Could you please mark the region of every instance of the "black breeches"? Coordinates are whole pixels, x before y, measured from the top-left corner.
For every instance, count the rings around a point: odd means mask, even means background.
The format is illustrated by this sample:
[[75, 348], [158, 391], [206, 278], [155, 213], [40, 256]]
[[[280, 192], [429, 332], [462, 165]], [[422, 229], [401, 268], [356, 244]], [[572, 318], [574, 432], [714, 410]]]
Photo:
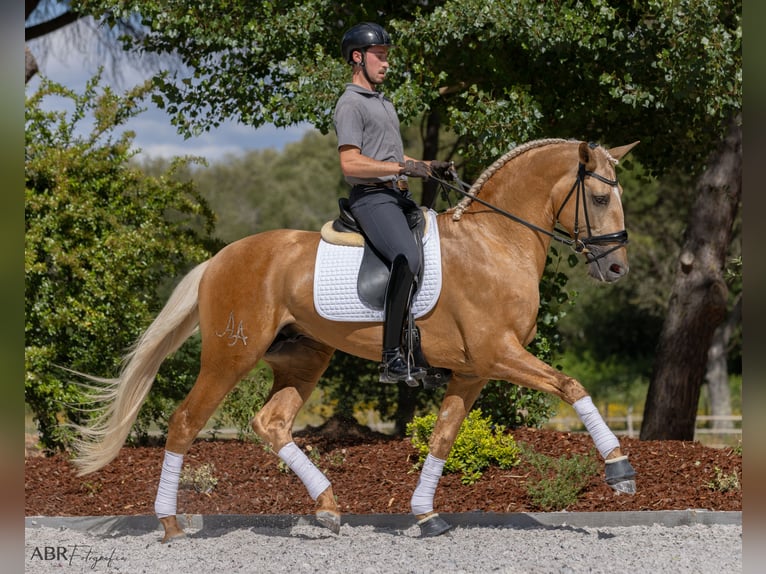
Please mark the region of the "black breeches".
[[420, 249], [410, 230], [406, 213], [419, 209], [418, 205], [410, 198], [398, 191], [385, 189], [361, 192], [356, 192], [356, 187], [350, 196], [350, 209], [355, 219], [374, 248], [390, 263], [399, 255], [404, 256], [413, 275], [417, 277], [422, 265]]

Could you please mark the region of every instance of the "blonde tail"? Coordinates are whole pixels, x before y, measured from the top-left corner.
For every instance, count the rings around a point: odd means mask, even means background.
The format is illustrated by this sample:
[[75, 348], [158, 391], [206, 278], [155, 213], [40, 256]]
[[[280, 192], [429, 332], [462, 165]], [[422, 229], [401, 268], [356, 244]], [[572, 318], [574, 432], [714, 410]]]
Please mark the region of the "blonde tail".
[[107, 407], [88, 427], [76, 426], [82, 438], [75, 442], [75, 462], [80, 476], [93, 472], [103, 467], [116, 457], [128, 436], [131, 428], [165, 358], [180, 347], [194, 332], [198, 325], [198, 288], [201, 280], [209, 260], [191, 270], [176, 287], [163, 309], [123, 359], [122, 368], [118, 377], [113, 380], [84, 375], [88, 379], [97, 383], [94, 394], [88, 398]]

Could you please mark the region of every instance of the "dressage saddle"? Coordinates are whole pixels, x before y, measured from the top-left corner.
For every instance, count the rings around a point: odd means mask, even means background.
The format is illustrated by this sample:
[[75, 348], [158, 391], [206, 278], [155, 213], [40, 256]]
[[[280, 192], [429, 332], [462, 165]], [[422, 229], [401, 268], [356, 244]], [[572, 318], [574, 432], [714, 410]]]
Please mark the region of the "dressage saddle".
[[[375, 247], [366, 237], [351, 213], [348, 198], [340, 198], [338, 202], [339, 206], [339, 215], [332, 223], [332, 229], [338, 233], [353, 233], [361, 235], [363, 239], [364, 252], [357, 282], [357, 289], [360, 299], [367, 305], [374, 309], [380, 310], [384, 309], [384, 303], [386, 287], [390, 273], [390, 263], [383, 258]], [[422, 210], [417, 210], [407, 214], [408, 223], [420, 251], [421, 260], [424, 260], [423, 253], [423, 238], [425, 231], [426, 219]], [[418, 285], [422, 284], [423, 270], [422, 267], [416, 280]]]

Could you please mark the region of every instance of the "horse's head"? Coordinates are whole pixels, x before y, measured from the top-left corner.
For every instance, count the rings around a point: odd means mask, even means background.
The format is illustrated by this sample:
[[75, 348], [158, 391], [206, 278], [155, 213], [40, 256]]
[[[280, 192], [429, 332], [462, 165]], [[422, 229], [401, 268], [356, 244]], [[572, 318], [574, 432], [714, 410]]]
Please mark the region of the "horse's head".
[[629, 269], [626, 250], [627, 236], [621, 199], [622, 189], [617, 180], [615, 169], [615, 164], [640, 142], [636, 141], [631, 144], [608, 150], [582, 141], [578, 146], [579, 164], [576, 179], [571, 187], [563, 188], [556, 210], [558, 220], [574, 240], [574, 249], [587, 259], [589, 275], [600, 281], [613, 282], [626, 275]]

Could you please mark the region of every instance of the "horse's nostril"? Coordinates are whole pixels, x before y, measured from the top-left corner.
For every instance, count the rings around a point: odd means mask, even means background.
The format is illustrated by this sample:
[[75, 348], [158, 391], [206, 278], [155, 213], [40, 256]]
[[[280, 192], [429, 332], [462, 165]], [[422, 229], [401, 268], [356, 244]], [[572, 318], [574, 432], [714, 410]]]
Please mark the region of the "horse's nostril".
[[619, 274], [622, 272], [622, 268], [618, 263], [617, 265], [616, 263], [611, 265], [609, 269], [612, 273]]

